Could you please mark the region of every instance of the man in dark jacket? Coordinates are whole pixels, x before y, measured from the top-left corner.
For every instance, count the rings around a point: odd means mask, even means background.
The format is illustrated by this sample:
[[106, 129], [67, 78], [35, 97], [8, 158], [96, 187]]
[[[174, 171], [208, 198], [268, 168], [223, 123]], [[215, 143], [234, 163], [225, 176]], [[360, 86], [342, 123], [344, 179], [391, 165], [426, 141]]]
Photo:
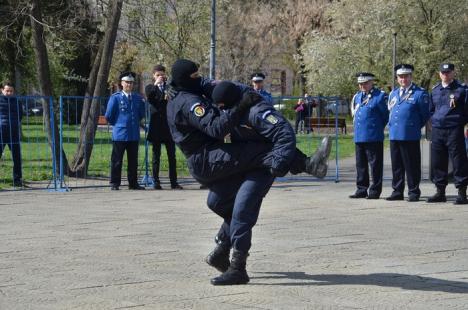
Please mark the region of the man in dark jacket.
[[[221, 110], [210, 102], [215, 84], [199, 77], [197, 65], [191, 61], [180, 59], [172, 67], [172, 85], [177, 93], [168, 106], [168, 123], [174, 140], [187, 158], [188, 167], [193, 177], [210, 189], [208, 204], [212, 210], [226, 219], [221, 213], [227, 212], [226, 217], [232, 212], [232, 217], [242, 221], [233, 225], [233, 231], [229, 233], [233, 241], [233, 253], [232, 260], [229, 264], [229, 246], [226, 253], [224, 244], [217, 247], [206, 261], [220, 271], [227, 271], [222, 276], [212, 280], [213, 285], [246, 284], [249, 280], [245, 267], [250, 241], [251, 229], [255, 223], [263, 196], [267, 193], [275, 176], [284, 176], [289, 170], [293, 173], [305, 172], [322, 177], [326, 174], [326, 162], [330, 149], [330, 145], [327, 139], [315, 156], [309, 158], [295, 150], [294, 133], [291, 128], [285, 140], [275, 144], [268, 140], [267, 132], [264, 137], [252, 131], [241, 133], [244, 139], [230, 143], [224, 143], [225, 138], [234, 132], [251, 107], [262, 102], [263, 98], [254, 92], [248, 92], [241, 97], [238, 92], [230, 99], [237, 104]], [[273, 126], [282, 122], [272, 107], [257, 115], [259, 122], [267, 122]], [[241, 208], [231, 207], [233, 194]], [[233, 215], [236, 211], [245, 210], [238, 218]], [[225, 226], [223, 229], [226, 233], [230, 229]], [[225, 221], [232, 225], [232, 220]], [[224, 243], [226, 238], [220, 238]], [[225, 201], [227, 206], [223, 207]]]
[[163, 143], [166, 149], [169, 165], [169, 176], [172, 189], [183, 189], [177, 182], [176, 157], [176, 151], [175, 144], [170, 133], [167, 121], [167, 106], [166, 83], [167, 80], [165, 67], [161, 65], [156, 65], [153, 70], [153, 79], [154, 83], [146, 86], [145, 92], [149, 105], [150, 112], [149, 129], [147, 138], [152, 144], [152, 170], [154, 183], [153, 188], [160, 191], [162, 189], [159, 178], [161, 146]]
[[22, 106], [14, 95], [14, 88], [13, 84], [9, 82], [5, 82], [1, 87], [0, 104], [0, 157], [1, 159], [5, 147], [8, 146], [12, 154], [13, 164], [13, 185], [16, 187], [22, 187], [22, 169], [20, 145], [20, 129], [21, 119], [23, 115], [23, 111]]

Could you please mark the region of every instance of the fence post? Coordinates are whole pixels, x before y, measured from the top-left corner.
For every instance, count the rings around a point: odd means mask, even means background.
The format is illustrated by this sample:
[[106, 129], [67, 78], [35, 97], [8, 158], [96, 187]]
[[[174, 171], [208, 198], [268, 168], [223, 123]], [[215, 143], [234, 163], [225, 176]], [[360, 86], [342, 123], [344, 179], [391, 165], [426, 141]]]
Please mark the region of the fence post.
[[48, 97], [49, 103], [49, 119], [51, 130], [51, 136], [52, 142], [51, 140], [52, 148], [52, 180], [54, 184], [54, 189], [49, 191], [58, 191], [58, 181], [56, 167], [57, 160], [56, 156], [55, 131], [54, 111], [53, 108], [53, 101], [52, 97]]
[[60, 136], [59, 134], [60, 154], [60, 163], [59, 161], [60, 167], [59, 166], [60, 171], [60, 187], [61, 191], [69, 191], [69, 187], [65, 184], [63, 166], [63, 96], [60, 96], [59, 101], [59, 126], [60, 126], [59, 130]]
[[339, 181], [339, 157], [338, 150], [339, 152], [338, 141], [338, 111], [339, 101], [336, 101], [335, 108], [335, 183], [338, 183]]

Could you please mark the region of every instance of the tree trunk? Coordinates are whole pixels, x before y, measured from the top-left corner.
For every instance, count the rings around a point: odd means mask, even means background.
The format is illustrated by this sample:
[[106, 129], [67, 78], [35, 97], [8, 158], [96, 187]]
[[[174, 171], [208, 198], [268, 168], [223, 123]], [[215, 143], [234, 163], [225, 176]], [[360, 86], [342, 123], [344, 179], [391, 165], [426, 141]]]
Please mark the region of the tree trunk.
[[[33, 43], [37, 69], [38, 73], [37, 77], [42, 96], [51, 97], [52, 95], [52, 83], [50, 75], [47, 48], [45, 42], [45, 37], [43, 25], [42, 16], [39, 0], [31, 0], [31, 23]], [[51, 128], [50, 101], [45, 99], [42, 100], [44, 121], [49, 144], [53, 153], [55, 154], [56, 162], [56, 171], [59, 171], [60, 164], [59, 160], [60, 156], [59, 138], [59, 134], [56, 117], [52, 115], [54, 122], [54, 126]], [[63, 166], [66, 172], [68, 164], [65, 154], [63, 154]], [[55, 137], [52, 136], [52, 129], [55, 133]], [[53, 146], [53, 140], [55, 143], [55, 150]]]
[[97, 123], [100, 111], [100, 102], [99, 98], [105, 95], [113, 54], [121, 12], [123, 0], [118, 0], [109, 3], [110, 9], [110, 13], [108, 16], [105, 36], [100, 46], [98, 54], [95, 59], [88, 83], [86, 96], [92, 96], [99, 99], [88, 99], [84, 101], [81, 123], [80, 137], [70, 170], [70, 174], [77, 177], [82, 177], [86, 176], [93, 147], [95, 135], [97, 127]]

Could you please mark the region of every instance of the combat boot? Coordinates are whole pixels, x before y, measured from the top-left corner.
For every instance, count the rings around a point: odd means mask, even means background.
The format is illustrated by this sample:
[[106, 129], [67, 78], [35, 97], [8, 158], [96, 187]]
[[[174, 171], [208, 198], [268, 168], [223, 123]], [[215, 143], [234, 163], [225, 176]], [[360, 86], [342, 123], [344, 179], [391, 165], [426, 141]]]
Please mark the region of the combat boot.
[[231, 262], [228, 270], [219, 276], [211, 279], [211, 284], [216, 285], [232, 285], [247, 284], [250, 280], [248, 275], [246, 271], [246, 261], [248, 254], [237, 250], [233, 250]]
[[[427, 198], [426, 202], [430, 203], [445, 202], [446, 202], [445, 188], [437, 188], [437, 193], [432, 196], [428, 198]], [[466, 195], [465, 196], [466, 198]]]
[[457, 205], [462, 204], [468, 204], [468, 202], [466, 192], [467, 187], [460, 187], [458, 190], [458, 195], [454, 203], [455, 204]]
[[327, 137], [323, 137], [321, 144], [314, 154], [310, 157], [306, 158], [305, 163], [305, 172], [314, 176], [318, 178], [323, 178], [326, 176], [328, 168], [328, 159], [331, 151], [332, 141]]
[[212, 252], [206, 257], [205, 262], [209, 265], [215, 268], [219, 271], [223, 273], [227, 271], [230, 264], [229, 258], [230, 250], [230, 246], [229, 242], [220, 240], [216, 237], [215, 239], [216, 245]]

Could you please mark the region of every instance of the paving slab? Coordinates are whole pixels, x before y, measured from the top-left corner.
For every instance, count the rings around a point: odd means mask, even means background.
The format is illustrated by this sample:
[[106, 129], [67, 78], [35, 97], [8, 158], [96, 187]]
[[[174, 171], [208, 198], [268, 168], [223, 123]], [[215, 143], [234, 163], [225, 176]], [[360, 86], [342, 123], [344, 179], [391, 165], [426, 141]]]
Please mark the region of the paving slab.
[[[213, 246], [213, 237], [222, 221], [206, 207], [207, 190], [198, 190], [198, 185], [190, 179], [182, 180], [185, 190], [111, 191], [107, 188], [84, 188], [65, 193], [53, 193], [41, 190], [0, 192], [0, 309], [304, 309], [468, 309], [468, 206], [455, 206], [451, 203], [431, 204], [358, 199], [352, 200], [346, 197], [356, 189], [352, 177], [344, 178], [338, 183], [302, 176], [278, 180], [265, 199], [257, 225], [254, 229], [252, 250], [247, 263], [251, 281], [247, 286], [213, 287], [208, 280], [219, 274], [202, 261]], [[422, 185], [423, 196], [431, 195], [434, 187], [425, 181]], [[385, 180], [383, 197], [391, 194], [390, 182]], [[448, 190], [450, 201], [455, 199], [455, 190], [452, 185]]]

